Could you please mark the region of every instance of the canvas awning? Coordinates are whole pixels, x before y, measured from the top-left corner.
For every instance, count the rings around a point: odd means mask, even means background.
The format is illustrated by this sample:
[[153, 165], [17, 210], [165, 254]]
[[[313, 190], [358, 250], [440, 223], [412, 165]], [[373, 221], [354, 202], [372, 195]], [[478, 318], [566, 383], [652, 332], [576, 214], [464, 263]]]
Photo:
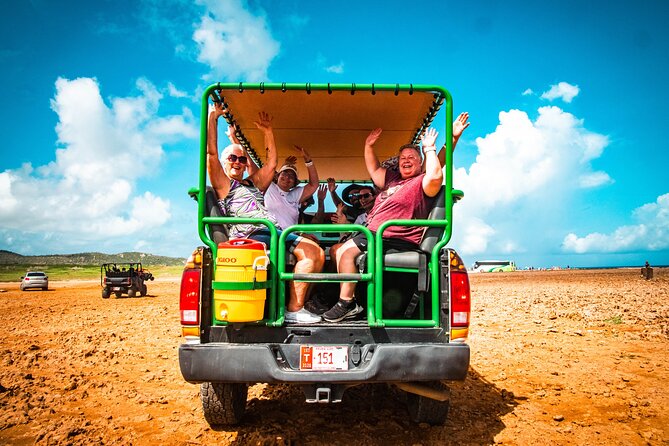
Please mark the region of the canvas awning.
[[[296, 144], [307, 149], [316, 165], [321, 182], [330, 176], [341, 181], [362, 181], [369, 180], [363, 157], [365, 140], [370, 131], [379, 127], [384, 130], [375, 147], [380, 162], [395, 155], [401, 145], [417, 141], [431, 122], [445, 98], [444, 91], [436, 88], [405, 85], [372, 85], [356, 86], [352, 84], [341, 85], [277, 84], [219, 84], [218, 94], [231, 113], [225, 116], [228, 123], [235, 123], [239, 130], [238, 136], [252, 156], [256, 156], [262, 164], [266, 157], [263, 134], [253, 124], [262, 110], [273, 116], [272, 125], [279, 155], [279, 166], [287, 156], [300, 154], [292, 147]], [[298, 158], [299, 179], [307, 179], [307, 172], [302, 159]], [[219, 140], [222, 148], [226, 140], [221, 128]]]

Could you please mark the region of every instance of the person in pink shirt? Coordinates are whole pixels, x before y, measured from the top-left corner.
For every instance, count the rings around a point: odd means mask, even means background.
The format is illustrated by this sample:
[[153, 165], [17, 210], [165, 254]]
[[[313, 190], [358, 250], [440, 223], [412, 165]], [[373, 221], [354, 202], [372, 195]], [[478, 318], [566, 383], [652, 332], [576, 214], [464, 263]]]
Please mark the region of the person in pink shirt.
[[[370, 133], [365, 142], [364, 155], [366, 167], [375, 186], [381, 191], [377, 196], [373, 207], [367, 216], [367, 227], [374, 233], [383, 222], [392, 219], [423, 219], [427, 217], [436, 197], [442, 186], [443, 172], [435, 145], [438, 132], [432, 128], [428, 129], [423, 136], [421, 146], [410, 144], [400, 147], [397, 170], [382, 167], [374, 150], [374, 145], [380, 138], [383, 129], [377, 128]], [[355, 317], [364, 310], [356, 303], [354, 294], [356, 282], [342, 282], [340, 286], [340, 294], [338, 302], [323, 314], [323, 319], [329, 322], [336, 322]], [[424, 227], [389, 227], [384, 232], [383, 242], [385, 248], [408, 249], [416, 249], [421, 239]], [[362, 233], [345, 242], [337, 251], [336, 256], [337, 269], [339, 273], [357, 273], [355, 258], [362, 252], [367, 250], [367, 239]]]

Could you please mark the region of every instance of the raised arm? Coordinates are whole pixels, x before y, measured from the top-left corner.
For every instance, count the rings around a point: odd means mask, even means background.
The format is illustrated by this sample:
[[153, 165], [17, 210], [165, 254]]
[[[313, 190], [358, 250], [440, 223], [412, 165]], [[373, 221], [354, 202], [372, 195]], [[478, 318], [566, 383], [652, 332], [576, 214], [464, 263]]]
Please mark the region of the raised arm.
[[222, 199], [226, 197], [230, 189], [230, 181], [224, 171], [219, 159], [218, 146], [218, 118], [226, 112], [221, 103], [215, 103], [213, 108], [210, 112], [208, 119], [207, 140], [207, 165], [209, 177], [213, 188], [216, 192], [218, 198]]
[[364, 155], [366, 167], [371, 178], [375, 185], [383, 190], [385, 183], [385, 177], [386, 169], [380, 165], [380, 163], [374, 151], [374, 145], [382, 133], [382, 128], [376, 128], [367, 137], [365, 142]]
[[259, 120], [254, 123], [258, 129], [262, 131], [264, 134], [265, 145], [267, 149], [267, 161], [265, 165], [250, 176], [251, 179], [258, 189], [264, 192], [267, 189], [274, 178], [274, 176], [278, 161], [278, 156], [271, 124], [272, 118], [270, 115], [265, 112], [259, 112]]
[[335, 206], [338, 206], [339, 204], [343, 204], [343, 202], [336, 192], [337, 186], [337, 185], [334, 178], [328, 178], [327, 181], [327, 187], [330, 193], [333, 202]]
[[442, 185], [443, 177], [443, 170], [436, 154], [436, 149], [435, 144], [438, 133], [434, 128], [429, 128], [425, 133], [422, 139], [422, 146], [425, 162], [425, 175], [422, 181], [422, 188], [426, 195], [433, 197], [437, 195]]
[[317, 210], [313, 217], [311, 221], [312, 224], [324, 223], [324, 219], [325, 209], [324, 201], [326, 197], [328, 189], [327, 190], [327, 185], [323, 184], [318, 187], [317, 196]]
[[316, 191], [319, 186], [319, 179], [317, 171], [312, 159], [307, 150], [299, 146], [295, 145], [295, 149], [301, 153], [308, 171], [309, 178], [309, 182], [304, 186], [300, 201], [304, 200], [310, 196]]
[[[470, 124], [468, 121], [469, 116], [468, 112], [462, 112], [456, 119], [453, 123], [452, 134], [453, 134], [452, 145], [453, 152], [460, 137], [464, 131]], [[441, 166], [444, 166], [445, 162], [445, 152], [446, 146], [445, 144], [439, 152], [438, 157]]]

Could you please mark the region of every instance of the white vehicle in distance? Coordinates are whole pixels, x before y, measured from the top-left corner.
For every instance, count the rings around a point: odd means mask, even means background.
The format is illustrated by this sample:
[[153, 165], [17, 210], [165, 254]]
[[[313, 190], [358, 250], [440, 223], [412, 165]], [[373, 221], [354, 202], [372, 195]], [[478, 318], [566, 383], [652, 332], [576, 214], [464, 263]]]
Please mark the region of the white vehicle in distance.
[[509, 272], [516, 271], [516, 267], [515, 262], [507, 260], [484, 260], [482, 261], [476, 261], [472, 268], [469, 272]]
[[21, 277], [22, 282], [20, 286], [21, 292], [30, 288], [40, 288], [45, 291], [48, 290], [48, 277], [45, 272], [33, 271], [29, 271], [26, 275]]

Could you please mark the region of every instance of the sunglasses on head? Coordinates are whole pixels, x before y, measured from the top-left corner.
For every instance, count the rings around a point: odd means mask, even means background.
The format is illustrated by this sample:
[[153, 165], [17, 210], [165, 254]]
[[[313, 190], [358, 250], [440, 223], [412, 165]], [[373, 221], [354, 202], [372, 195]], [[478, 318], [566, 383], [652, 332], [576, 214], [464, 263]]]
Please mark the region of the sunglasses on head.
[[248, 160], [249, 159], [245, 156], [238, 156], [234, 154], [230, 154], [227, 158], [227, 160], [233, 163], [235, 162], [239, 162], [241, 164], [246, 164]]

